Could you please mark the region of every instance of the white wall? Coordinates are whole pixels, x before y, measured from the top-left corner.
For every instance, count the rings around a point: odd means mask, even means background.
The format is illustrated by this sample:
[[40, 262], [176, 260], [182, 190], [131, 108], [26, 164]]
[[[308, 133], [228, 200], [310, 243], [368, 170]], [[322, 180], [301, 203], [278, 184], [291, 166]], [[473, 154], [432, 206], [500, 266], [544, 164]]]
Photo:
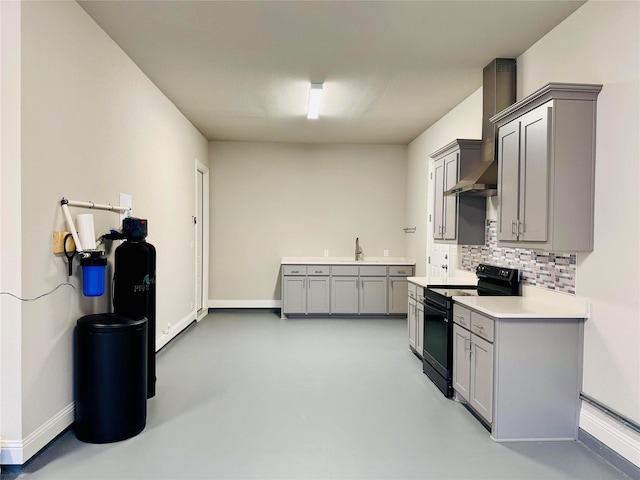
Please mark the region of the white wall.
[[[21, 286], [2, 284], [3, 288], [33, 298], [68, 280], [64, 258], [51, 252], [51, 233], [56, 230], [65, 230], [60, 207], [61, 198], [117, 204], [120, 191], [133, 195], [134, 215], [149, 219], [149, 241], [157, 248], [157, 338], [169, 322], [175, 325], [194, 319], [195, 275], [194, 228], [191, 221], [195, 211], [195, 158], [207, 164], [208, 142], [75, 2], [22, 2], [21, 9], [20, 155], [9, 159], [2, 155], [3, 187], [5, 165], [20, 167], [19, 189], [7, 203], [2, 197], [2, 234], [4, 239], [4, 215], [16, 208], [21, 209], [20, 250]], [[22, 338], [15, 356], [7, 359], [4, 349], [16, 339], [2, 338], [3, 368], [19, 369], [22, 385], [2, 377], [3, 396], [18, 400], [22, 413], [9, 403], [2, 402], [3, 434], [2, 463], [21, 463], [72, 422], [72, 332], [77, 318], [84, 314], [109, 311], [109, 295], [90, 300], [66, 286], [39, 300], [23, 304], [20, 318], [8, 319], [3, 315], [3, 335], [6, 323], [17, 326]], [[93, 211], [98, 235], [119, 226], [117, 213]], [[71, 282], [81, 285], [80, 269], [76, 266]], [[5, 431], [7, 417], [16, 420], [17, 428]], [[72, 209], [73, 216], [88, 210]], [[3, 303], [14, 303], [18, 300], [3, 298]]]
[[406, 235], [406, 251], [408, 256], [417, 259], [417, 275], [424, 277], [427, 273], [427, 242], [432, 228], [427, 216], [428, 205], [433, 194], [429, 189], [428, 173], [431, 160], [430, 155], [434, 152], [456, 139], [480, 139], [482, 135], [481, 127], [482, 121], [482, 90], [481, 87], [408, 145], [408, 178], [406, 223], [411, 226], [417, 226], [416, 234]]
[[326, 248], [331, 256], [350, 256], [354, 254], [356, 237], [359, 237], [365, 256], [382, 256], [385, 248], [391, 256], [404, 256], [404, 222], [406, 177], [406, 146], [378, 145], [316, 145], [261, 143], [210, 142], [210, 178], [211, 244], [209, 297], [211, 306], [279, 306], [280, 295], [279, 268], [282, 256], [321, 256]]
[[[20, 261], [21, 257], [21, 206], [19, 201], [21, 189], [20, 182], [20, 153], [20, 4], [16, 2], [0, 2], [0, 292], [12, 290], [17, 294], [21, 293], [22, 287]], [[0, 432], [4, 438], [20, 439], [22, 430], [21, 400], [20, 396], [21, 388], [21, 304], [4, 295], [0, 295]]]
[[[595, 219], [594, 252], [578, 255], [577, 294], [591, 299], [592, 316], [585, 325], [584, 391], [614, 409], [640, 423], [640, 284], [640, 195], [640, 146], [638, 140], [640, 129], [640, 5], [636, 2], [606, 2], [590, 1], [518, 58], [518, 96], [523, 97], [550, 81], [563, 82], [596, 83], [605, 85], [598, 98], [597, 136], [596, 140]], [[635, 462], [640, 465], [640, 449]]]

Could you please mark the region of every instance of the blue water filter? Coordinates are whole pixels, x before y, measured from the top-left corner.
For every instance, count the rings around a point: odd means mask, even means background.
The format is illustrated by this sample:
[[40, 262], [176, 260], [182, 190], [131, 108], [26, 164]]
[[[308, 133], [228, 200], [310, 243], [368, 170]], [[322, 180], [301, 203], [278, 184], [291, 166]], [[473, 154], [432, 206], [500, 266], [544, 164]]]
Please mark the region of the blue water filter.
[[106, 255], [104, 251], [96, 250], [91, 251], [82, 252], [81, 264], [83, 276], [83, 294], [90, 297], [103, 295], [105, 283], [105, 270], [107, 263]]

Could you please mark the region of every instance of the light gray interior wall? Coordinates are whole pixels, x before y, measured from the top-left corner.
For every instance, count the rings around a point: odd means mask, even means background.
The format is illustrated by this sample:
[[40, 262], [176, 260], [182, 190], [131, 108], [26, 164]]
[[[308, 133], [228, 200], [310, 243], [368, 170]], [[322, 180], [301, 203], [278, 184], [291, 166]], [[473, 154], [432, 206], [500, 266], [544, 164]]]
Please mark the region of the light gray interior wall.
[[270, 302], [280, 300], [279, 267], [282, 256], [321, 256], [326, 248], [331, 256], [353, 256], [355, 248], [355, 240], [358, 236], [365, 256], [382, 256], [385, 248], [391, 256], [404, 256], [404, 217], [406, 197], [406, 146], [384, 145], [314, 145], [262, 143], [210, 142], [210, 180], [211, 242], [209, 300], [214, 301], [254, 300]]
[[[21, 197], [12, 200], [22, 208], [22, 296], [33, 297], [45, 293], [67, 280], [65, 259], [51, 252], [51, 232], [65, 229], [60, 204], [61, 198], [117, 204], [120, 192], [133, 194], [134, 215], [149, 219], [149, 241], [157, 247], [157, 335], [169, 322], [174, 323], [191, 313], [195, 292], [194, 230], [191, 220], [194, 210], [195, 158], [207, 163], [208, 142], [121, 50], [86, 14], [75, 2], [22, 2], [21, 163]], [[21, 324], [22, 390], [12, 392], [22, 400], [23, 437], [30, 435], [72, 402], [72, 333], [77, 318], [84, 314], [108, 311], [110, 300], [108, 294], [96, 299], [87, 298], [68, 287], [62, 287], [51, 295], [23, 305]], [[119, 226], [118, 217], [115, 213], [94, 211], [97, 235]], [[82, 284], [77, 262], [71, 282], [77, 286]], [[72, 214], [91, 213], [87, 210], [73, 209]], [[3, 411], [3, 418], [12, 415], [12, 411]], [[9, 208], [3, 201], [2, 212]], [[14, 388], [5, 384], [3, 375], [3, 388]]]
[[[15, 289], [17, 294], [21, 294], [21, 209], [20, 202], [15, 200], [20, 198], [20, 77], [20, 4], [16, 2], [0, 2], [0, 246], [0, 292]], [[21, 390], [21, 317], [22, 305], [7, 295], [0, 295], [0, 431], [5, 438], [21, 438], [22, 430], [21, 400], [19, 394]]]
[[637, 346], [640, 339], [640, 196], [640, 146], [638, 142], [640, 127], [640, 32], [638, 25], [640, 6], [639, 2], [604, 2], [590, 1], [518, 58], [518, 98], [524, 97], [550, 81], [604, 84], [597, 103], [594, 252], [578, 254], [576, 294], [591, 299], [592, 316], [585, 324], [584, 392], [640, 423], [640, 351]]
[[407, 254], [417, 260], [417, 275], [422, 276], [427, 275], [427, 240], [431, 233], [432, 224], [428, 222], [428, 212], [432, 207], [432, 203], [429, 179], [429, 166], [432, 161], [429, 155], [456, 139], [480, 139], [482, 134], [481, 130], [482, 112], [482, 89], [481, 87], [408, 145], [408, 177], [406, 223], [410, 226], [417, 226], [416, 234], [409, 234], [405, 236]]

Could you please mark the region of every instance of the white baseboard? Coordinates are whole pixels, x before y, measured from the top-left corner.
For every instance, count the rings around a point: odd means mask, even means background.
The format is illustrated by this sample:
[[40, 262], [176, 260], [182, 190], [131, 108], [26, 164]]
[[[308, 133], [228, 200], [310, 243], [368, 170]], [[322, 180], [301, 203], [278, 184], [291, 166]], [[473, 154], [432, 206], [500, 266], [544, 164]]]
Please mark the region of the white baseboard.
[[3, 439], [0, 443], [0, 463], [4, 465], [22, 465], [26, 462], [43, 448], [74, 422], [74, 418], [75, 402], [72, 402], [53, 417], [25, 438], [20, 440]]
[[617, 453], [635, 465], [640, 467], [640, 435], [611, 418], [585, 402], [582, 402], [582, 406], [580, 416], [580, 428]]
[[162, 332], [161, 336], [156, 339], [156, 353], [167, 344], [183, 330], [195, 320], [197, 319], [197, 312], [194, 310], [188, 314], [180, 320], [175, 324], [173, 324]]
[[267, 308], [271, 309], [276, 308], [281, 308], [281, 300], [208, 300], [208, 308]]

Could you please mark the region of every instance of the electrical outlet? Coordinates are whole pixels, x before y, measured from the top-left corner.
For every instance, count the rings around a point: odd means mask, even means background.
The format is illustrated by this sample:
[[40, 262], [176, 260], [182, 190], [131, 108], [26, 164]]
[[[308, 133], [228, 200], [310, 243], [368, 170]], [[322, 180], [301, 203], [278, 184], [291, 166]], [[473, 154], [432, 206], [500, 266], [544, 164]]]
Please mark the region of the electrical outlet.
[[384, 257], [388, 257], [389, 255], [389, 250], [385, 249], [384, 251], [383, 249], [383, 255]]
[[329, 255], [329, 251], [330, 250], [326, 249], [324, 251], [324, 257], [328, 257]]
[[[64, 253], [64, 238], [71, 232], [61, 232], [53, 232], [52, 238], [53, 250], [54, 254]], [[75, 243], [72, 238], [68, 238], [66, 246], [67, 252], [72, 252], [76, 250]]]

